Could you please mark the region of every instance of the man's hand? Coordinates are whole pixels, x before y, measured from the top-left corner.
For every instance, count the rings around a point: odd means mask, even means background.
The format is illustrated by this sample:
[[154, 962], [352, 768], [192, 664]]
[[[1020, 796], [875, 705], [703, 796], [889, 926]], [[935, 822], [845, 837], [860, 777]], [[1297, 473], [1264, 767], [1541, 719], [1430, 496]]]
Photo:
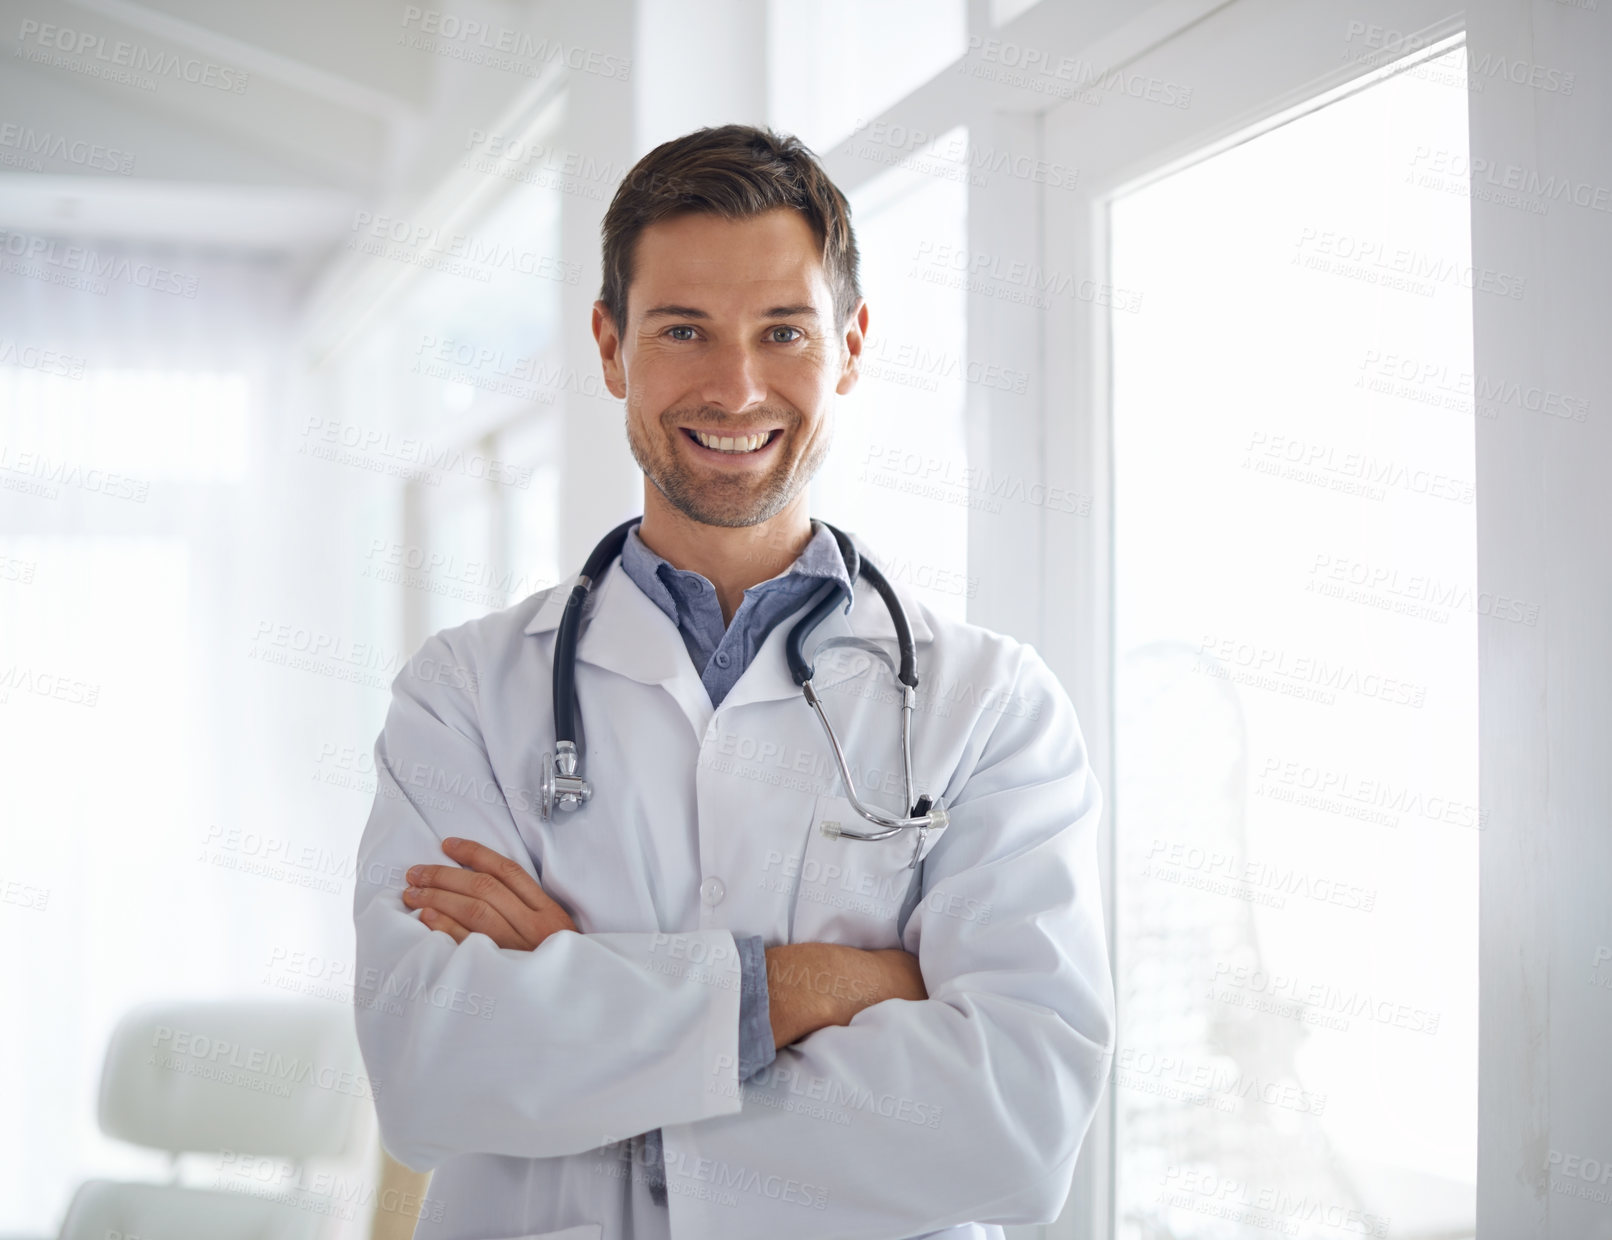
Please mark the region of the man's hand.
[[420, 909], [422, 921], [433, 930], [442, 930], [462, 944], [471, 932], [484, 933], [502, 948], [532, 950], [555, 931], [577, 929], [567, 910], [545, 893], [535, 879], [516, 862], [475, 841], [450, 837], [443, 840], [442, 849], [458, 866], [422, 865], [411, 867], [406, 876], [413, 885], [402, 893], [405, 906]]
[[827, 1025], [847, 1025], [861, 1009], [887, 999], [925, 1000], [928, 996], [916, 956], [902, 949], [863, 950], [832, 943], [808, 942], [766, 949], [769, 1007], [776, 1048], [781, 1048]]

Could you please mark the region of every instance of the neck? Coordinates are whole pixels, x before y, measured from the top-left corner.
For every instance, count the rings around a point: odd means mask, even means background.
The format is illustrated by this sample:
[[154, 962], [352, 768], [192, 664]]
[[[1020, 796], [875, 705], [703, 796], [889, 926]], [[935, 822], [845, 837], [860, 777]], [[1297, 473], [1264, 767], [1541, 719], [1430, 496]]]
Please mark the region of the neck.
[[670, 506], [654, 485], [645, 480], [645, 514], [637, 532], [647, 548], [677, 568], [697, 572], [713, 583], [725, 623], [731, 622], [747, 588], [782, 573], [798, 558], [813, 534], [803, 492], [793, 502], [769, 520], [753, 526], [733, 527], [713, 526], [697, 522]]

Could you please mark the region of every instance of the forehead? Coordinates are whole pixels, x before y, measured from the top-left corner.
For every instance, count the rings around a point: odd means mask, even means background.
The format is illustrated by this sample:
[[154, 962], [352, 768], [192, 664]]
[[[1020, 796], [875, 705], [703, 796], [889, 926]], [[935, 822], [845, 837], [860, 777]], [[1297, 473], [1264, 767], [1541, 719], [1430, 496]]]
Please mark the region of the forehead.
[[635, 245], [631, 297], [635, 310], [671, 298], [686, 302], [698, 297], [737, 310], [753, 301], [786, 299], [829, 303], [830, 297], [816, 236], [802, 212], [783, 206], [746, 219], [730, 220], [713, 213], [687, 213], [658, 221], [642, 230]]

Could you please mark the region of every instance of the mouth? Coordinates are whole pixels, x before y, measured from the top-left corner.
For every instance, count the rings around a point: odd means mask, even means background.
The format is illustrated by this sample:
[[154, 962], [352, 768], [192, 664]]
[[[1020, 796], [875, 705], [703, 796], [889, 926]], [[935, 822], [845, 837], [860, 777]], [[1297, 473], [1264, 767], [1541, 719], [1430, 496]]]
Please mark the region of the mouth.
[[739, 435], [722, 432], [710, 432], [683, 427], [681, 431], [701, 454], [713, 458], [738, 459], [752, 459], [768, 454], [773, 444], [781, 438], [784, 429], [776, 428]]

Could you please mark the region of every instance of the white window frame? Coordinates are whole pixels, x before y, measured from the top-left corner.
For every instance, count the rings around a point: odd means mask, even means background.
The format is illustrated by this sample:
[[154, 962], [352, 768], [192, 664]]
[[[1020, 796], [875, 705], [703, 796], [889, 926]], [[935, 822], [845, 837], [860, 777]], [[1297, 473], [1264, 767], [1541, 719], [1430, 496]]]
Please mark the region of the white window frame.
[[[1116, 89], [1104, 91], [1102, 107], [1063, 102], [1040, 115], [1041, 154], [1049, 164], [1078, 168], [1077, 193], [1045, 204], [1041, 234], [1043, 268], [1090, 291], [1090, 299], [1058, 297], [1043, 318], [1042, 457], [1050, 474], [1046, 482], [1091, 497], [1091, 518], [1085, 529], [1046, 519], [1041, 524], [1040, 597], [1022, 604], [1041, 608], [1043, 653], [1071, 690], [1109, 806], [1103, 837], [1101, 866], [1111, 962], [1115, 964], [1115, 798], [1113, 484], [1110, 322], [1109, 303], [1135, 292], [1111, 286], [1109, 205], [1119, 194], [1324, 104], [1372, 79], [1373, 70], [1463, 34], [1462, 14], [1445, 0], [1317, 0], [1297, 6], [1288, 0], [1235, 0], [1222, 4], [1154, 6], [1173, 9], [1180, 24], [1165, 31], [1138, 21], [1081, 55], [1087, 76], [1120, 72], [1126, 81], [1163, 83], [1158, 98], [1179, 97], [1181, 85], [1192, 89], [1190, 106], [1173, 107]], [[1111, 1087], [1086, 1141], [1068, 1209], [1047, 1237], [1115, 1236], [1115, 1095]], [[1351, 22], [1411, 34], [1391, 51], [1375, 56], [1364, 37], [1357, 48], [1344, 41]]]
[[[1522, 302], [1474, 293], [1475, 369], [1588, 402], [1590, 422], [1560, 432], [1537, 418], [1476, 419], [1479, 588], [1521, 590], [1544, 608], [1591, 617], [1554, 630], [1480, 624], [1480, 802], [1489, 818], [1480, 850], [1479, 1234], [1569, 1237], [1588, 1224], [1582, 1205], [1550, 1193], [1542, 1148], [1603, 1158], [1612, 1150], [1612, 1070], [1578, 1061], [1552, 1073], [1551, 1046], [1604, 1044], [1604, 998], [1579, 976], [1598, 946], [1612, 945], [1612, 910], [1594, 887], [1612, 862], [1604, 809], [1587, 763], [1565, 768], [1551, 736], [1582, 727], [1575, 752], [1603, 752], [1612, 740], [1606, 696], [1573, 692], [1585, 675], [1612, 676], [1605, 640], [1612, 568], [1584, 562], [1592, 514], [1612, 525], [1612, 500], [1589, 462], [1612, 460], [1612, 419], [1594, 417], [1612, 404], [1604, 290], [1612, 273], [1612, 230], [1589, 210], [1538, 217], [1474, 198], [1472, 265], [1526, 278], [1537, 293]], [[1468, 96], [1471, 159], [1612, 185], [1612, 153], [1595, 146], [1606, 95], [1593, 76], [1612, 60], [1612, 27], [1604, 13], [1511, 0], [1163, 0], [1140, 9], [1124, 0], [1044, 0], [994, 29], [987, 0], [969, 0], [969, 54], [873, 120], [937, 135], [966, 124], [971, 143], [1079, 169], [1075, 193], [1016, 176], [969, 188], [970, 251], [1038, 263], [1043, 270], [1102, 289], [1107, 275], [1106, 203], [1117, 190], [1327, 97], [1372, 70], [1450, 36], [1463, 35], [1470, 66], [1502, 58], [1577, 74], [1578, 97], [1492, 76]], [[970, 565], [981, 583], [969, 619], [1034, 642], [1071, 693], [1110, 812], [1103, 847], [1104, 902], [1113, 944], [1112, 477], [1107, 310], [1093, 301], [1057, 298], [1050, 313], [972, 296], [968, 324], [968, 359], [1026, 369], [1033, 379], [1023, 396], [968, 387], [969, 464], [1090, 498], [1088, 518], [1029, 507], [970, 518]], [[1006, 44], [1074, 57], [1085, 75], [1119, 70], [1192, 86], [1191, 106], [1176, 109], [1111, 91], [1098, 109], [966, 72], [973, 64], [1002, 63]], [[1008, 1229], [1012, 1237], [1112, 1237], [1112, 1093], [1089, 1134], [1069, 1202], [1056, 1225]], [[825, 165], [848, 195], [879, 171], [849, 154], [825, 152]], [[1345, 39], [1351, 21], [1404, 34], [1399, 40]], [[1581, 956], [1554, 962], [1565, 941]], [[1553, 962], [1566, 980], [1550, 987]]]

